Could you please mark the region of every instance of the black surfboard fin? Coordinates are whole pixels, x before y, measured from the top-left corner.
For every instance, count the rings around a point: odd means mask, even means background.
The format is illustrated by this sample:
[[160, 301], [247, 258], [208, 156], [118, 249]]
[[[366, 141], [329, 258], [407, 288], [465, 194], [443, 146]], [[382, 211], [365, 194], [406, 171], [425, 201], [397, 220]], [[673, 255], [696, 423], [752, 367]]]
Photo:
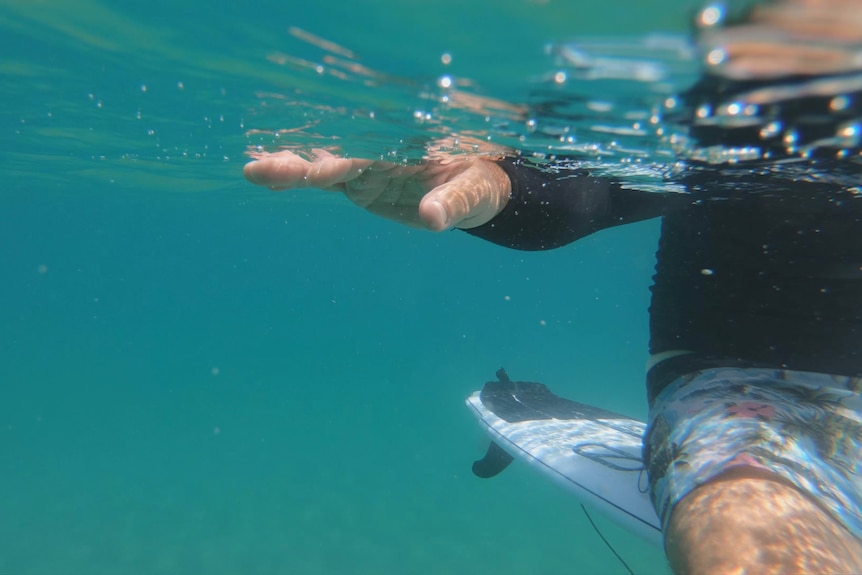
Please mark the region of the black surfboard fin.
[[497, 475], [507, 468], [514, 458], [506, 452], [498, 445], [492, 441], [489, 446], [485, 456], [481, 459], [474, 462], [472, 466], [472, 470], [475, 475], [481, 478], [490, 478]]

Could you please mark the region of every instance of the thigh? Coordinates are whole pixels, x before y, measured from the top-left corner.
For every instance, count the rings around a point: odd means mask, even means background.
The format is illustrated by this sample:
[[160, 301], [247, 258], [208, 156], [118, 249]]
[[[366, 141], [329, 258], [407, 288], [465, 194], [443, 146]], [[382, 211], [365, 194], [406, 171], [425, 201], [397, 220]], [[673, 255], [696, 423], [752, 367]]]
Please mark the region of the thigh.
[[670, 564], [676, 573], [747, 573], [788, 575], [798, 573], [862, 573], [862, 548], [858, 539], [807, 495], [774, 474], [755, 467], [737, 466], [692, 491], [674, 506], [666, 532], [665, 543]]
[[756, 469], [774, 476], [807, 496], [856, 537], [862, 537], [862, 482], [859, 477], [862, 448], [862, 398], [858, 379], [853, 378], [769, 369], [725, 368], [704, 370], [679, 378], [664, 389], [652, 406], [649, 426], [644, 444], [653, 502], [665, 528], [676, 504], [694, 490], [735, 467]]

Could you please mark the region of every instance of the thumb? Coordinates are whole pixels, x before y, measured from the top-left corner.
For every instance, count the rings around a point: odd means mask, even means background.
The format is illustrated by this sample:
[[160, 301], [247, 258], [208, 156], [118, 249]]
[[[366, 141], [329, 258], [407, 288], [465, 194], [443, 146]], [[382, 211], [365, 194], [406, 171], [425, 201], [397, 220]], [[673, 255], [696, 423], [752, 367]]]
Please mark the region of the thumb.
[[466, 229], [480, 226], [489, 221], [503, 209], [511, 192], [511, 184], [508, 177], [502, 169], [491, 161], [483, 160], [477, 162], [467, 170], [445, 183], [433, 189], [422, 198], [419, 207], [419, 216], [428, 229], [434, 231], [441, 231], [455, 227]]

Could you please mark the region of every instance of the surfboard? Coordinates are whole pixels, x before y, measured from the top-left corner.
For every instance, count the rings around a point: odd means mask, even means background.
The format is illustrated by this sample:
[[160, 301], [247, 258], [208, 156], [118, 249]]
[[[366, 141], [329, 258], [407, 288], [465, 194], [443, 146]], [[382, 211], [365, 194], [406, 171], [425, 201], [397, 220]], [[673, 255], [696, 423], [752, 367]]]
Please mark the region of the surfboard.
[[494, 477], [516, 458], [525, 461], [544, 475], [552, 478], [573, 492], [580, 501], [658, 546], [662, 545], [661, 526], [648, 495], [646, 471], [642, 459], [642, 439], [646, 425], [642, 422], [607, 410], [558, 397], [541, 383], [514, 381], [502, 369], [497, 372], [498, 380], [486, 383], [481, 391], [475, 392], [465, 401], [493, 441], [486, 455], [473, 464], [473, 473], [482, 478]]

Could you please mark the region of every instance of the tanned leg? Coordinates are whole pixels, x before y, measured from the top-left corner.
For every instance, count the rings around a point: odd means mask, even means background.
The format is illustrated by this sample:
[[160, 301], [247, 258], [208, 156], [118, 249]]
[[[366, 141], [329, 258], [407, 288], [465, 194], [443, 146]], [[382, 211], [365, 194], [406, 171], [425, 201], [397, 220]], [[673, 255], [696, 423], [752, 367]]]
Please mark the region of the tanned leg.
[[679, 574], [748, 574], [757, 575], [780, 574], [862, 574], [862, 543], [804, 493], [773, 475], [751, 467], [734, 468], [692, 492], [679, 502], [673, 511], [665, 536], [665, 545], [672, 570]]

